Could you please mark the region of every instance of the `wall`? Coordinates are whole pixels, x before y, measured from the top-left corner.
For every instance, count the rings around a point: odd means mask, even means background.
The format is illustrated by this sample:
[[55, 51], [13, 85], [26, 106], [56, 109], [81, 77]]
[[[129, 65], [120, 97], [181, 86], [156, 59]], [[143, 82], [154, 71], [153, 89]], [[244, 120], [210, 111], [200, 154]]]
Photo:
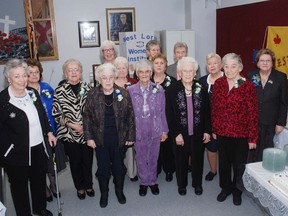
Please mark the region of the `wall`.
[[255, 66], [252, 61], [253, 49], [261, 49], [263, 44], [266, 28], [268, 26], [288, 26], [288, 18], [287, 14], [288, 8], [287, 0], [275, 0], [271, 1], [266, 1], [255, 4], [251, 4], [228, 8], [220, 9], [217, 10], [217, 52], [222, 56], [229, 52], [234, 52], [241, 55], [243, 61], [244, 67], [243, 74], [255, 68]]
[[[83, 79], [87, 81], [89, 80], [89, 74], [92, 69], [92, 64], [100, 63], [99, 56], [99, 48], [79, 48], [78, 27], [78, 21], [89, 21], [100, 20], [100, 34], [101, 42], [107, 38], [106, 17], [106, 8], [135, 7], [136, 13], [136, 30], [142, 31], [170, 29], [184, 29], [184, 0], [170, 0], [168, 4], [165, 0], [158, 1], [150, 0], [146, 0], [145, 3], [141, 0], [136, 0], [132, 1], [128, 0], [108, 0], [104, 1], [96, 0], [84, 0], [80, 1], [76, 0], [54, 0], [54, 8], [56, 25], [57, 37], [59, 56], [59, 60], [55, 61], [43, 61], [42, 63], [44, 70], [43, 77], [45, 81], [51, 83], [53, 87], [56, 87], [58, 83], [62, 78], [62, 66], [65, 60], [69, 58], [77, 58], [83, 63]], [[2, 12], [2, 4], [3, 0], [0, 1], [0, 11], [1, 17], [10, 14], [9, 10]], [[8, 5], [12, 2], [21, 0], [4, 0], [6, 5]], [[0, 84], [4, 83], [2, 74], [0, 77]], [[11, 12], [16, 9], [13, 3], [13, 7], [9, 8]], [[3, 71], [3, 66], [0, 66], [0, 71]], [[0, 91], [4, 86], [0, 85]], [[174, 11], [180, 12], [176, 14]], [[165, 8], [163, 6], [165, 2]]]
[[[105, 40], [107, 36], [105, 8], [131, 7], [135, 7], [136, 11], [136, 30], [142, 31], [155, 30], [182, 30], [186, 28], [196, 30], [196, 49], [195, 58], [199, 61], [203, 76], [205, 73], [205, 56], [210, 52], [215, 52], [216, 48], [216, 2], [212, 0], [205, 4], [205, 0], [146, 0], [145, 2], [141, 0], [120, 0], [108, 0], [104, 1], [96, 0], [54, 0], [54, 8], [56, 23], [57, 38], [59, 55], [59, 60], [42, 62], [44, 68], [44, 72], [43, 76], [45, 81], [50, 83], [54, 88], [62, 78], [62, 64], [69, 58], [78, 58], [83, 64], [83, 79], [89, 82], [89, 74], [92, 69], [92, 64], [100, 63], [99, 56], [99, 48], [79, 48], [78, 29], [77, 21], [89, 21], [100, 20], [100, 33], [101, 41]], [[11, 19], [14, 19], [14, 15], [21, 14], [23, 18], [17, 21], [19, 23], [24, 21], [22, 0], [0, 0], [0, 16], [9, 15]], [[4, 86], [4, 78], [0, 74], [0, 91]], [[0, 64], [0, 72], [3, 71], [4, 66]], [[233, 4], [236, 0], [228, 0]], [[256, 2], [260, 0], [252, 0]], [[0, 24], [0, 31], [2, 26]]]

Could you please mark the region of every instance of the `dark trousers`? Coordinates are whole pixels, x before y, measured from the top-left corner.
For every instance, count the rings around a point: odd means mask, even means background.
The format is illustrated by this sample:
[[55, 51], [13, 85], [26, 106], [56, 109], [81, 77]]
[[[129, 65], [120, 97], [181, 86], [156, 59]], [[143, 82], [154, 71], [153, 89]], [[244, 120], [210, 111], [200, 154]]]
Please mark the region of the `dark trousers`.
[[48, 158], [44, 150], [43, 144], [40, 144], [31, 148], [31, 166], [10, 166], [6, 167], [6, 171], [9, 179], [11, 192], [17, 216], [30, 216], [31, 212], [29, 198], [28, 182], [30, 182], [30, 187], [32, 202], [32, 207], [34, 211], [40, 211], [46, 209], [46, 182], [47, 162]]
[[176, 143], [172, 143], [172, 141], [171, 137], [168, 137], [165, 141], [160, 143], [160, 150], [158, 159], [157, 164], [157, 173], [160, 174], [161, 172], [162, 167], [163, 169], [163, 170], [166, 174], [169, 173], [173, 173], [175, 170], [175, 161], [173, 151], [173, 145]]
[[184, 137], [184, 146], [179, 146], [175, 144], [175, 157], [176, 173], [177, 183], [178, 187], [184, 188], [187, 186], [188, 182], [188, 164], [189, 156], [191, 156], [192, 176], [192, 185], [193, 187], [202, 186], [202, 182], [204, 158], [204, 152], [205, 148], [203, 143], [202, 141], [198, 141], [194, 139], [194, 136], [187, 136], [189, 137]]
[[97, 146], [95, 150], [96, 152], [97, 164], [98, 168], [96, 173], [96, 177], [102, 179], [109, 179], [112, 173], [113, 176], [123, 176], [126, 174], [127, 170], [124, 164], [124, 160], [125, 154], [127, 149], [126, 146], [121, 146], [120, 148], [119, 143], [118, 136], [116, 128], [111, 128], [111, 130], [104, 130], [104, 142], [103, 146]]
[[275, 134], [275, 125], [264, 125], [260, 124], [258, 128], [259, 132], [259, 137], [256, 148], [257, 149], [249, 151], [249, 162], [255, 162], [262, 161], [263, 159], [263, 152], [265, 148], [274, 147], [273, 139]]
[[[245, 166], [247, 162], [248, 151], [249, 149], [248, 143], [246, 138], [233, 138], [227, 137], [217, 136], [218, 144], [219, 166], [220, 187], [224, 190], [228, 192], [241, 191], [244, 189], [242, 177], [245, 170]], [[233, 168], [233, 179], [232, 176], [232, 170]]]
[[77, 190], [88, 189], [92, 188], [93, 183], [92, 180], [92, 173], [93, 153], [93, 149], [85, 144], [72, 142], [64, 141], [62, 141], [64, 145], [65, 151], [69, 158], [70, 168], [72, 177], [74, 184], [74, 185]]

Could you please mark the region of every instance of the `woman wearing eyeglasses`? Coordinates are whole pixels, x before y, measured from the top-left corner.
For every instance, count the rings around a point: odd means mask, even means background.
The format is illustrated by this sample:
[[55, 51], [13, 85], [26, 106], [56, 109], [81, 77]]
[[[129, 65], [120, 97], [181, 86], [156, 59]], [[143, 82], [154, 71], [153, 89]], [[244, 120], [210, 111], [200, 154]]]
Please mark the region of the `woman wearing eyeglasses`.
[[105, 63], [114, 63], [114, 61], [118, 55], [118, 52], [116, 46], [114, 42], [110, 40], [105, 40], [102, 44], [100, 48], [100, 60], [102, 64]]
[[288, 102], [287, 87], [287, 75], [275, 69], [275, 55], [273, 51], [269, 49], [261, 49], [256, 56], [256, 60], [258, 69], [248, 74], [248, 78], [253, 82], [256, 87], [257, 91], [259, 112], [259, 137], [256, 150], [252, 150], [249, 160], [252, 162], [258, 161], [262, 161], [262, 155], [264, 149], [269, 147], [273, 147], [273, 139], [274, 135], [282, 132], [286, 124], [287, 116], [287, 106]]
[[65, 151], [69, 158], [70, 167], [74, 185], [77, 191], [77, 195], [80, 200], [85, 199], [86, 194], [91, 197], [93, 197], [95, 192], [92, 187], [93, 184], [92, 179], [92, 173], [93, 151], [90, 147], [87, 146], [83, 134], [83, 122], [82, 115], [87, 94], [91, 87], [89, 84], [81, 80], [82, 72], [82, 66], [81, 62], [75, 59], [68, 59], [62, 66], [67, 81], [62, 84], [55, 89], [53, 105], [52, 110], [52, 114], [57, 124], [57, 137], [61, 140], [64, 145]]

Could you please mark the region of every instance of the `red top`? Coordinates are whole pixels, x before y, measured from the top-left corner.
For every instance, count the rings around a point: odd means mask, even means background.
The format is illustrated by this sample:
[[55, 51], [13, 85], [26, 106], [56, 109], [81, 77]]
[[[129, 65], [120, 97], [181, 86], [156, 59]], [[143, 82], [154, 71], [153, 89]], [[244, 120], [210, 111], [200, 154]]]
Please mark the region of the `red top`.
[[257, 100], [256, 89], [252, 82], [246, 80], [243, 82], [244, 78], [238, 80], [238, 86], [234, 86], [229, 93], [229, 86], [226, 77], [224, 77], [217, 79], [214, 85], [213, 90], [211, 101], [211, 110], [212, 128], [212, 132], [218, 135], [222, 136], [240, 138], [248, 138], [248, 143], [257, 143], [258, 135], [258, 104]]

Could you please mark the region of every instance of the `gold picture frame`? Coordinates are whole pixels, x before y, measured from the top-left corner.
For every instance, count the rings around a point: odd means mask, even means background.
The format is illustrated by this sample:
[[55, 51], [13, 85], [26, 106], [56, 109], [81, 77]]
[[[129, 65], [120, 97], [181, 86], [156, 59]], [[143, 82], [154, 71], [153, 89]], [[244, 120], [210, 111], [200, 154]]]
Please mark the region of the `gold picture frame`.
[[107, 36], [108, 40], [115, 42], [115, 44], [119, 44], [119, 32], [131, 32], [136, 31], [135, 9], [136, 8], [106, 8], [106, 12], [107, 30]]
[[27, 29], [29, 41], [30, 55], [31, 58], [38, 57], [40, 61], [51, 60], [59, 60], [58, 53], [58, 49], [56, 33], [56, 28], [54, 15], [54, 11], [53, 0], [24, 0], [24, 10], [25, 12]]

